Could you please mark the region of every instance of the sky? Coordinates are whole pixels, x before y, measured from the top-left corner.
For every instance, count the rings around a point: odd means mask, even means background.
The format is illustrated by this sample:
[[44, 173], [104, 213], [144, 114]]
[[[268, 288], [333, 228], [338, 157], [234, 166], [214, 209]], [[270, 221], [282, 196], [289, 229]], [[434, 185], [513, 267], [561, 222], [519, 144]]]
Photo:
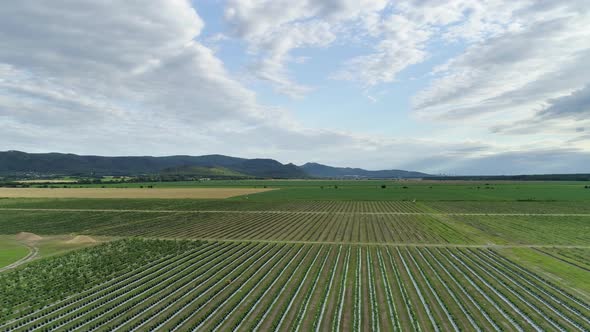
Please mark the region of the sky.
[[486, 0], [298, 0], [105, 0], [18, 0], [0, 4], [0, 150], [108, 155], [188, 155], [221, 154], [250, 158], [271, 158], [300, 165], [307, 162], [372, 169], [404, 169], [440, 174], [590, 173], [590, 2], [586, 0]]

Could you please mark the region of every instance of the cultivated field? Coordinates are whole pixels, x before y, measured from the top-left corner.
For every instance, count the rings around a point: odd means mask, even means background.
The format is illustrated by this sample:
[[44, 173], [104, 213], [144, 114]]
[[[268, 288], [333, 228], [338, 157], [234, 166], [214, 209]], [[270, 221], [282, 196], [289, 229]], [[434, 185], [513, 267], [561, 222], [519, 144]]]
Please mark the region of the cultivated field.
[[366, 215], [315, 213], [287, 213], [239, 211], [225, 212], [166, 212], [156, 211], [144, 212], [128, 211], [124, 212], [112, 211], [3, 211], [3, 219], [0, 223], [0, 232], [7, 234], [16, 233], [24, 231], [42, 234], [57, 234], [74, 233], [111, 236], [137, 236], [167, 238], [290, 241], [352, 243], [453, 243], [457, 244], [474, 243], [471, 239], [450, 224], [428, 215]]
[[[333, 183], [326, 181], [242, 181], [241, 190], [262, 190], [280, 185], [286, 188], [226, 199], [91, 198], [0, 198], [0, 241], [23, 233], [45, 239], [64, 239], [60, 252], [0, 274], [0, 331], [61, 330], [78, 331], [457, 331], [590, 331], [590, 200], [585, 197], [590, 191], [575, 183], [524, 183], [488, 184], [496, 189], [477, 189], [478, 183], [460, 183], [388, 184], [385, 190], [375, 182], [354, 181]], [[80, 188], [63, 190], [150, 191], [195, 190], [182, 183], [171, 189]], [[64, 250], [66, 242], [100, 238], [105, 243], [92, 243], [89, 248]], [[429, 199], [395, 199], [413, 188]], [[456, 199], [478, 190], [487, 190], [490, 199], [478, 194], [474, 199]], [[199, 184], [199, 190], [219, 190], [212, 184]], [[565, 194], [554, 200], [555, 192], [544, 192], [548, 188]], [[532, 193], [544, 199], [519, 199]]]
[[110, 330], [114, 328], [132, 331], [169, 330], [173, 331], [204, 330], [224, 331], [235, 329], [270, 331], [275, 330], [383, 330], [388, 331], [429, 330], [588, 330], [590, 326], [590, 308], [586, 302], [492, 250], [482, 249], [416, 248], [380, 246], [267, 244], [217, 242], [191, 248], [179, 255], [154, 257], [151, 263], [115, 277], [43, 308], [33, 308], [26, 303], [20, 304], [24, 314], [10, 314], [2, 327], [7, 331], [33, 329], [94, 330]]
[[232, 203], [228, 204], [213, 201], [202, 203], [201, 208], [176, 210], [171, 207], [137, 210], [136, 201], [128, 205], [105, 208], [92, 202], [93, 208], [80, 208], [78, 204], [71, 204], [77, 208], [66, 209], [57, 201], [52, 208], [25, 205], [21, 209], [9, 204], [0, 207], [0, 234], [15, 234], [19, 232], [31, 232], [43, 235], [54, 235], [71, 233], [110, 236], [132, 236], [221, 240], [253, 240], [302, 242], [411, 244], [496, 245], [541, 245], [587, 246], [590, 242], [590, 214], [577, 213], [540, 213], [531, 215], [530, 209], [527, 213], [502, 212], [495, 214], [477, 212], [459, 213], [425, 212], [429, 208], [409, 202], [315, 203], [258, 204]]
[[147, 188], [0, 188], [0, 198], [105, 198], [116, 199], [139, 198], [191, 199], [220, 199], [263, 192], [272, 189], [250, 188]]

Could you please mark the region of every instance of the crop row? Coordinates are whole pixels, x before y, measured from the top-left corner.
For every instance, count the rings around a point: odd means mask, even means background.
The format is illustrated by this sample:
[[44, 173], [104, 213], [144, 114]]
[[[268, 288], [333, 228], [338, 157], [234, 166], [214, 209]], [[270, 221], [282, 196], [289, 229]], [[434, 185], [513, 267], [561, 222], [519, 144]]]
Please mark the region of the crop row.
[[572, 201], [472, 201], [406, 201], [339, 201], [319, 200], [315, 201], [299, 200], [279, 202], [269, 202], [249, 200], [227, 200], [151, 199], [147, 205], [145, 200], [139, 199], [111, 200], [105, 199], [6, 199], [0, 201], [0, 209], [45, 209], [66, 210], [70, 209], [93, 210], [128, 210], [160, 212], [213, 211], [275, 211], [321, 213], [423, 213], [428, 212], [453, 214], [458, 213], [497, 214], [590, 214], [590, 205]]
[[280, 331], [372, 330], [379, 331], [433, 330], [448, 331], [471, 330], [475, 331], [530, 330], [586, 331], [590, 329], [590, 308], [585, 301], [490, 249], [333, 245], [317, 245], [258, 243], [225, 243], [215, 242], [206, 244], [172, 257], [167, 257], [79, 293], [65, 301], [59, 301], [52, 305], [30, 310], [26, 316], [17, 316], [0, 326], [1, 331], [47, 330], [86, 331], [225, 331], [229, 330]]
[[471, 243], [470, 239], [454, 228], [452, 224], [427, 215], [358, 215], [275, 213], [160, 213], [124, 212], [111, 213], [101, 212], [48, 212], [19, 212], [19, 216], [0, 220], [0, 234], [13, 234], [24, 231], [40, 234], [55, 234], [80, 233], [94, 235], [134, 236], [168, 238], [229, 239], [295, 241], [313, 241], [355, 243]]
[[113, 228], [97, 230], [95, 234], [104, 235], [116, 233], [151, 237], [231, 239], [342, 242], [418, 243], [464, 243], [470, 240], [447, 223], [429, 216], [371, 215], [294, 214], [267, 214], [263, 213], [235, 214], [177, 214], [173, 218], [153, 219], [137, 224], [122, 224]]
[[588, 245], [590, 242], [590, 216], [507, 216], [453, 216], [453, 219], [458, 222], [464, 223], [483, 232], [494, 236], [510, 243], [535, 244], [566, 245]]
[[139, 199], [112, 200], [98, 199], [7, 199], [0, 201], [0, 208], [50, 209], [122, 210], [183, 211], [281, 211], [304, 212], [333, 212], [356, 213], [379, 212], [411, 213], [424, 212], [422, 205], [407, 201], [307, 201], [303, 200], [280, 202], [241, 201], [223, 200], [213, 200], [167, 199], [151, 199], [147, 205], [145, 200]]
[[[104, 280], [111, 280], [132, 275], [136, 268], [149, 268], [157, 275], [166, 263], [177, 258], [181, 253], [188, 253], [201, 249], [199, 241], [179, 241], [126, 239], [106, 243], [52, 258], [34, 261], [18, 269], [0, 274], [0, 323], [4, 322], [7, 317], [15, 315], [22, 318], [30, 318], [30, 311], [41, 308], [45, 311], [50, 303], [54, 305], [56, 300], [62, 299], [61, 304], [70, 303], [75, 300], [70, 297], [88, 289], [89, 286], [97, 286], [91, 291], [97, 294]], [[122, 287], [124, 283], [117, 284]]]
[[421, 202], [422, 206], [427, 207], [430, 211], [434, 211], [442, 213], [487, 213], [492, 214], [496, 213], [515, 214], [590, 214], [590, 205], [581, 203], [576, 201], [474, 201], [462, 200], [460, 201], [435, 201]]

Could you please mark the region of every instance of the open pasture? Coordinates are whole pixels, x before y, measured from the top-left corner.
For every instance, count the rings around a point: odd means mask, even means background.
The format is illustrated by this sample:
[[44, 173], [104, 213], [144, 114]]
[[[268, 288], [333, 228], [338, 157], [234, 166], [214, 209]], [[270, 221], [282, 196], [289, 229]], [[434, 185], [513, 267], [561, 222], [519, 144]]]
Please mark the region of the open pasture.
[[[485, 249], [414, 248], [383, 246], [319, 245], [214, 242], [191, 248], [186, 246], [177, 254], [158, 258], [132, 270], [128, 269], [69, 297], [41, 307], [21, 305], [22, 313], [8, 312], [0, 328], [7, 331], [23, 331], [31, 329], [86, 331], [106, 331], [114, 329], [129, 331], [184, 331], [203, 330], [306, 331], [313, 330], [456, 331], [547, 330], [582, 331], [590, 329], [590, 307], [586, 301], [510, 260], [493, 250]], [[8, 296], [11, 288], [0, 291]]]
[[91, 198], [114, 199], [141, 198], [187, 199], [220, 199], [243, 195], [253, 194], [271, 190], [262, 188], [0, 188], [0, 198]]
[[584, 187], [590, 183], [584, 182], [516, 182], [503, 181], [487, 182], [456, 182], [434, 181], [369, 181], [359, 180], [357, 181], [300, 182], [267, 184], [268, 188], [278, 187], [280, 190], [262, 193], [248, 198], [264, 201], [307, 200], [337, 200], [360, 201], [381, 201], [385, 200], [404, 201], [544, 201], [590, 201], [590, 189]]

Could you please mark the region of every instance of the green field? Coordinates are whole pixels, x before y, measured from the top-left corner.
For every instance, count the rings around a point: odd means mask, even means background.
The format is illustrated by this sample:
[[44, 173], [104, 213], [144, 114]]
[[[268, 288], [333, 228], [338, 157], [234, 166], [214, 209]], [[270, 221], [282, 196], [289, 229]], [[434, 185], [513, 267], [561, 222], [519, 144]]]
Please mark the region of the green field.
[[15, 262], [24, 257], [29, 253], [29, 249], [24, 245], [13, 239], [7, 239], [0, 237], [0, 268], [4, 267]]
[[[1, 246], [22, 231], [43, 237], [38, 243], [42, 257], [0, 275], [0, 330], [145, 331], [229, 330], [266, 331], [368, 331], [468, 331], [539, 330], [588, 331], [590, 327], [590, 191], [580, 182], [500, 182], [280, 181], [243, 180], [235, 181], [152, 183], [156, 186], [214, 186], [271, 187], [279, 190], [222, 200], [154, 199], [0, 199], [0, 242]], [[81, 234], [104, 243], [68, 243]]]
[[515, 200], [560, 201], [590, 201], [590, 189], [585, 188], [590, 182], [522, 182], [500, 181], [463, 182], [419, 181], [367, 180], [348, 181], [336, 180], [221, 180], [217, 181], [190, 181], [168, 182], [127, 183], [80, 185], [84, 187], [145, 187], [152, 186], [157, 188], [180, 187], [215, 187], [278, 188], [282, 189], [233, 199], [240, 200], [274, 201], [297, 200], [353, 200], [358, 201], [389, 200], [464, 201], [511, 201]]
[[[89, 251], [71, 254], [58, 259], [60, 266], [80, 266], [73, 275], [52, 275], [50, 266], [37, 273], [24, 269], [0, 278], [3, 283], [12, 287], [3, 293], [5, 302], [12, 306], [4, 315], [11, 318], [3, 327], [16, 330], [37, 329], [90, 329], [109, 330], [116, 327], [132, 330], [222, 330], [339, 330], [473, 330], [516, 329], [531, 326], [543, 330], [589, 328], [585, 300], [564, 290], [490, 249], [408, 248], [341, 245], [312, 245], [214, 242], [203, 245], [168, 241], [172, 245], [162, 248], [164, 243], [145, 242], [142, 247], [153, 250], [136, 257], [129, 257], [137, 243], [125, 244], [114, 242], [111, 247], [124, 247], [113, 253], [113, 249], [97, 247], [90, 250], [111, 252], [97, 261], [83, 259], [92, 255]], [[105, 272], [93, 276], [94, 283], [83, 286], [76, 282], [84, 271], [102, 271], [101, 267], [121, 264], [123, 260], [116, 260], [117, 254], [145, 264], [121, 267], [115, 272]], [[74, 283], [70, 287], [27, 293], [28, 286], [20, 285], [25, 274], [32, 274], [30, 278], [48, 280], [56, 284]], [[176, 255], [166, 255], [164, 249], [177, 251]], [[69, 295], [67, 301], [51, 301]], [[47, 261], [35, 265], [59, 263]], [[31, 303], [38, 303], [37, 309], [31, 308]]]

